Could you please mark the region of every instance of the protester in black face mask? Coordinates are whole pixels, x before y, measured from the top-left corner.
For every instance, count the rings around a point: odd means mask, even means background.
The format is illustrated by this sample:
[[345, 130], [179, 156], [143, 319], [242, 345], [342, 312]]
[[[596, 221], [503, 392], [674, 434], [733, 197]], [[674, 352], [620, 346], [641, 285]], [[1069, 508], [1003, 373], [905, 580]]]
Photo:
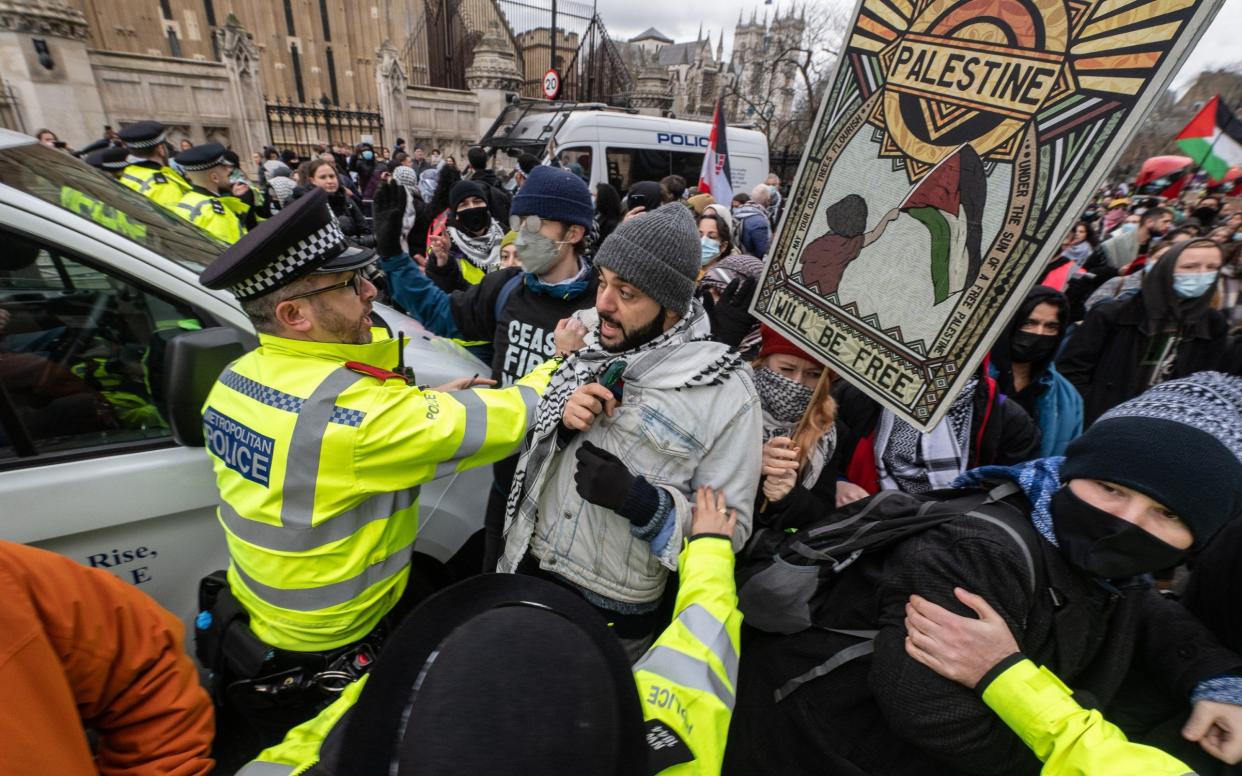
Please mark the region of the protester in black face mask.
[[[1005, 528], [965, 515], [920, 531], [885, 553], [879, 568], [858, 562], [846, 569], [836, 586], [872, 582], [857, 604], [828, 598], [821, 606], [840, 604], [841, 619], [791, 636], [753, 633], [744, 653], [724, 773], [854, 773], [1035, 776], [1043, 767], [978, 697], [989, 677], [970, 689], [925, 669], [908, 654], [905, 621], [911, 594], [969, 616], [954, 589], [969, 589], [985, 599], [1008, 624], [1025, 655], [1057, 675], [1140, 743], [1152, 743], [1153, 724], [1191, 742], [1189, 755], [1209, 754], [1230, 765], [1242, 760], [1242, 711], [1242, 656], [1226, 648], [1188, 610], [1154, 590], [1150, 576], [1207, 544], [1242, 508], [1242, 380], [1210, 372], [1160, 385], [1108, 413], [1067, 448], [1066, 456], [971, 470], [953, 486], [985, 488], [1018, 513]], [[854, 629], [879, 626], [871, 654], [807, 681], [775, 703], [773, 692], [859, 641], [827, 627]], [[993, 488], [1016, 485], [1021, 492], [1008, 496]], [[1197, 764], [1180, 749], [1173, 754], [1195, 768]]]
[[1220, 203], [1218, 198], [1214, 196], [1209, 195], [1201, 198], [1190, 215], [1200, 223], [1205, 234], [1214, 227], [1220, 210]]
[[444, 291], [463, 290], [478, 284], [486, 274], [499, 268], [500, 243], [506, 232], [490, 213], [487, 201], [487, 192], [483, 184], [474, 181], [462, 180], [453, 185], [449, 195], [449, 215], [443, 233], [428, 237], [428, 251], [432, 258], [427, 264], [426, 273]]
[[1041, 429], [1041, 456], [1062, 455], [1067, 444], [1082, 432], [1082, 397], [1069, 381], [1057, 372], [1052, 360], [1064, 337], [1069, 315], [1069, 304], [1064, 295], [1047, 286], [1036, 286], [1027, 296], [1005, 333], [991, 351], [990, 368], [1001, 393], [1022, 406]]

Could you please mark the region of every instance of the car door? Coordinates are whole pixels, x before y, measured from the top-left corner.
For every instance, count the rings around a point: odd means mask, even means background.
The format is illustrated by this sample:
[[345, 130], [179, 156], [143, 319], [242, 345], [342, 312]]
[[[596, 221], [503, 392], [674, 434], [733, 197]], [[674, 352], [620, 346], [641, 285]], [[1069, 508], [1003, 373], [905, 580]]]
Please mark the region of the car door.
[[70, 230], [24, 222], [18, 212], [0, 227], [0, 427], [0, 538], [46, 548], [108, 572], [141, 588], [187, 622], [195, 615], [198, 579], [228, 562], [224, 539], [215, 517], [216, 492], [211, 467], [204, 449], [176, 446], [157, 408], [161, 399], [163, 348], [169, 338], [181, 332], [219, 322], [186, 295], [168, 291], [177, 285], [112, 247]]

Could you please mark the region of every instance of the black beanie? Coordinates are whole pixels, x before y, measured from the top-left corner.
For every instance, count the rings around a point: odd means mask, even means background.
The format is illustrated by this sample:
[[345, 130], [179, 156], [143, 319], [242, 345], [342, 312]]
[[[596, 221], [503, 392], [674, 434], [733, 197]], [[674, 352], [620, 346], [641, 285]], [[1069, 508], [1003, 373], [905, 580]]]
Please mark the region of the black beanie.
[[451, 209], [456, 210], [457, 206], [464, 200], [469, 197], [477, 197], [481, 199], [486, 203], [488, 201], [487, 190], [483, 184], [470, 180], [460, 180], [451, 187], [449, 194], [449, 205]]
[[1162, 383], [1109, 411], [1068, 447], [1061, 471], [1062, 481], [1083, 478], [1115, 483], [1140, 492], [1173, 511], [1192, 530], [1195, 547], [1201, 547], [1232, 518], [1242, 513], [1242, 379], [1215, 372], [1202, 372], [1185, 379]]

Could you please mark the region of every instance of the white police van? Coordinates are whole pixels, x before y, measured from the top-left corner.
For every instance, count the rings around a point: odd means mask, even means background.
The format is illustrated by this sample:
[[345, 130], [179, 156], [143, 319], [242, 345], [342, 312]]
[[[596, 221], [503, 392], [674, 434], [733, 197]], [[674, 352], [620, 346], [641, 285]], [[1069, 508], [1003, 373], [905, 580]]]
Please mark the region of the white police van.
[[[199, 579], [228, 564], [223, 531], [216, 519], [216, 482], [203, 443], [199, 408], [223, 361], [195, 363], [176, 342], [183, 336], [215, 338], [230, 357], [257, 343], [246, 317], [230, 294], [204, 289], [196, 278], [225, 245], [63, 152], [44, 147], [28, 136], [0, 129], [0, 539], [40, 546], [107, 571], [141, 588], [188, 623], [195, 613]], [[490, 468], [449, 476], [421, 488], [419, 551], [445, 563], [480, 527], [491, 480]], [[434, 385], [486, 371], [486, 367], [450, 342], [428, 336], [416, 322], [380, 304], [375, 307], [383, 323], [410, 336], [405, 358], [421, 383]]]
[[[634, 182], [657, 181], [671, 174], [681, 175], [691, 187], [697, 184], [712, 129], [711, 124], [641, 114], [594, 103], [568, 103], [518, 98], [505, 107], [479, 145], [516, 156], [526, 151], [542, 159], [553, 149], [562, 164], [579, 173], [593, 190], [599, 182], [611, 183], [623, 197]], [[747, 194], [769, 174], [769, 155], [766, 137], [756, 130], [728, 127], [727, 142], [733, 192]]]

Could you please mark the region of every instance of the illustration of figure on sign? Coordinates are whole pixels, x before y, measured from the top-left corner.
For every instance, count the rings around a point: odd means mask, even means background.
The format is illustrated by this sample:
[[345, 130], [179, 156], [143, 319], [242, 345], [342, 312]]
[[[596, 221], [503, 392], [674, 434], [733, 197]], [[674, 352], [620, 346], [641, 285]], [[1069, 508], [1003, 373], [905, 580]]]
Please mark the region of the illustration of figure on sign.
[[870, 245], [880, 238], [889, 224], [900, 216], [900, 211], [896, 208], [889, 211], [872, 231], [866, 232], [868, 209], [866, 201], [858, 194], [849, 194], [825, 210], [825, 215], [830, 232], [808, 243], [803, 253], [801, 276], [806, 287], [826, 296], [836, 292], [844, 272], [850, 263], [858, 258], [863, 248]]
[[987, 180], [981, 159], [970, 145], [964, 144], [944, 159], [913, 187], [898, 209], [922, 223], [928, 230], [931, 242], [930, 264], [934, 303], [938, 305], [974, 283], [982, 263], [982, 221], [987, 193]]

